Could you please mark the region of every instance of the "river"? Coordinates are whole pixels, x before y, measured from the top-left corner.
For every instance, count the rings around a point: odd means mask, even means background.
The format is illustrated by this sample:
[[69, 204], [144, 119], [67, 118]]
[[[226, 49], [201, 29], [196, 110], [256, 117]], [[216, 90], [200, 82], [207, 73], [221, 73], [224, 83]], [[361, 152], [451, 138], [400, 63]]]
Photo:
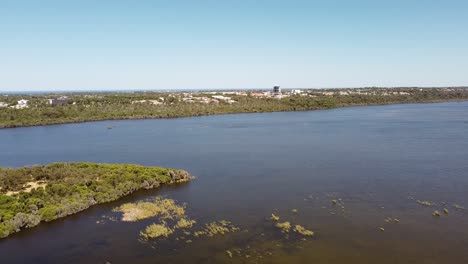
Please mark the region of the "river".
[[[240, 114], [171, 119], [107, 121], [7, 129], [0, 129], [0, 167], [14, 167], [63, 161], [83, 161], [113, 163], [131, 163], [185, 169], [197, 178], [186, 184], [139, 192], [112, 203], [95, 206], [81, 213], [20, 232], [0, 241], [1, 263], [276, 263], [468, 263], [468, 211], [454, 206], [468, 207], [468, 102], [452, 103], [412, 104], [345, 108], [321, 111]], [[215, 237], [190, 238], [191, 242], [179, 235], [147, 243], [139, 241], [139, 232], [155, 219], [131, 223], [112, 220], [120, 216], [111, 210], [123, 203], [144, 200], [156, 196], [162, 196], [187, 204], [187, 213], [201, 225], [211, 221], [225, 219], [240, 227], [241, 231]], [[315, 237], [304, 239], [293, 234], [287, 237], [277, 229], [269, 218], [273, 213], [294, 224], [300, 224], [315, 232]], [[431, 201], [435, 206], [422, 206], [416, 200]], [[436, 209], [441, 212], [440, 218], [431, 215]], [[231, 259], [225, 251], [234, 252]], [[449, 215], [442, 213], [444, 208], [448, 209]]]

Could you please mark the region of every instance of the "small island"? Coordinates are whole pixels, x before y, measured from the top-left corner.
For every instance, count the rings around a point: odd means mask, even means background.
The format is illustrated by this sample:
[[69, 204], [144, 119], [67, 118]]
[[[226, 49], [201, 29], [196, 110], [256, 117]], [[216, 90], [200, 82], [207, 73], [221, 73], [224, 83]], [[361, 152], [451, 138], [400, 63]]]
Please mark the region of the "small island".
[[6, 237], [14, 233], [37, 225], [43, 221], [47, 222], [82, 211], [93, 205], [113, 201], [141, 189], [148, 189], [155, 188], [161, 185], [187, 182], [192, 178], [188, 172], [169, 168], [151, 167], [129, 164], [105, 164], [82, 162], [74, 163], [57, 163], [19, 168], [0, 168], [0, 237]]

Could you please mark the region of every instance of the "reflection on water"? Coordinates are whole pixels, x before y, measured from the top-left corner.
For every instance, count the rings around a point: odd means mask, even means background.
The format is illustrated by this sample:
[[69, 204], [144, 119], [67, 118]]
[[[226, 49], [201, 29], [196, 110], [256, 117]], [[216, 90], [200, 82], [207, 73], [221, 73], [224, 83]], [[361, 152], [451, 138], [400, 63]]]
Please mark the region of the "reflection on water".
[[[83, 161], [139, 164], [183, 168], [198, 178], [187, 184], [140, 192], [113, 203], [96, 206], [82, 213], [19, 233], [0, 242], [0, 252], [5, 263], [46, 263], [55, 262], [78, 263], [155, 263], [345, 263], [468, 263], [468, 211], [462, 207], [468, 206], [468, 103], [450, 103], [347, 108], [323, 111], [232, 115], [162, 120], [126, 120], [0, 130], [0, 166], [19, 166], [60, 161]], [[162, 196], [187, 204], [186, 214], [197, 222], [192, 231], [199, 230], [207, 223], [226, 219], [239, 227], [240, 231], [211, 237], [196, 237], [177, 232], [165, 239], [141, 243], [139, 232], [156, 220], [151, 218], [135, 222], [122, 222], [120, 216], [111, 209], [126, 203], [151, 199], [156, 196]], [[282, 233], [271, 219], [272, 214], [279, 216], [281, 222], [288, 221], [293, 226], [288, 234]], [[296, 224], [315, 232], [313, 237], [304, 237], [292, 231]], [[422, 204], [417, 200], [430, 202], [430, 206]], [[437, 209], [441, 216], [432, 216]]]

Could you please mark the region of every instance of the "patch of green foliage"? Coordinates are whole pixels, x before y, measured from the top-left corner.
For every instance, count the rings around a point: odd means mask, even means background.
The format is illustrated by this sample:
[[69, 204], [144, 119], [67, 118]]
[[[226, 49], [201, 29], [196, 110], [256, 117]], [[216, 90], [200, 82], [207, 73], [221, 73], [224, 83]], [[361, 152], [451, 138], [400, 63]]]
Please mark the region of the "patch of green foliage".
[[[149, 167], [127, 164], [66, 163], [53, 163], [53, 164], [12, 169], [4, 168], [0, 170], [0, 237], [5, 237], [22, 229], [34, 226], [43, 221], [51, 221], [84, 210], [93, 205], [116, 200], [121, 197], [143, 188], [147, 189], [156, 187], [162, 184], [166, 184], [185, 181], [190, 179], [190, 175], [185, 171], [155, 167]], [[37, 188], [27, 192], [23, 190], [26, 183], [38, 181], [45, 182], [47, 186]]]

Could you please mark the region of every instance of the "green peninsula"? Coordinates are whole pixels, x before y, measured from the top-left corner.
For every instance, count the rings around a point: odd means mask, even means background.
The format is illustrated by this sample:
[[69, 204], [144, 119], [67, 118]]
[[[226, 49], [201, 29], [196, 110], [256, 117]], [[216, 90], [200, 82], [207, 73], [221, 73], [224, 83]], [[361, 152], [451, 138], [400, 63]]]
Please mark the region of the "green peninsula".
[[109, 164], [83, 163], [57, 163], [12, 169], [8, 168], [0, 168], [0, 237], [6, 237], [11, 234], [37, 225], [43, 221], [50, 221], [85, 210], [93, 205], [113, 201], [140, 189], [150, 189], [165, 184], [171, 184], [189, 181], [191, 177], [186, 171], [166, 168], [150, 167], [128, 164]]

